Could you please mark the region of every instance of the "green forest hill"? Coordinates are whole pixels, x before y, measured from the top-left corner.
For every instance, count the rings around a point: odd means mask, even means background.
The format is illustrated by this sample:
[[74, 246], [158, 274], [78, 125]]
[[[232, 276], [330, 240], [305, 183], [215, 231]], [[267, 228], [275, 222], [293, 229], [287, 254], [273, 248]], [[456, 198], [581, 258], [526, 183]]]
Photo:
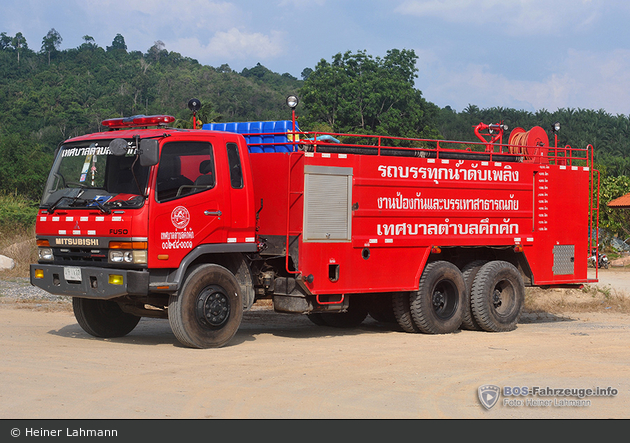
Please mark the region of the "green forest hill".
[[[547, 130], [557, 121], [563, 126], [557, 137], [559, 146], [594, 147], [596, 165], [602, 174], [602, 226], [625, 238], [630, 237], [628, 218], [624, 211], [611, 212], [604, 206], [608, 201], [630, 191], [630, 116], [608, 114], [605, 110], [571, 109], [528, 111], [496, 107], [483, 110], [472, 104], [460, 112], [425, 101], [415, 84], [417, 56], [411, 50], [390, 50], [385, 57], [374, 57], [364, 52], [337, 54], [313, 67], [305, 67], [300, 80], [287, 73], [277, 74], [261, 65], [235, 73], [226, 63], [218, 67], [204, 66], [194, 59], [167, 50], [160, 40], [145, 52], [128, 50], [122, 35], [118, 34], [109, 46], [101, 47], [89, 36], [84, 36], [84, 43], [74, 49], [58, 50], [63, 38], [53, 29], [43, 38], [39, 50], [31, 49], [21, 33], [12, 36], [0, 32], [0, 194], [28, 202], [38, 202], [57, 146], [69, 137], [102, 130], [101, 121], [108, 118], [145, 114], [166, 114], [176, 116], [179, 127], [191, 127], [191, 116], [186, 104], [194, 96], [204, 104], [197, 117], [203, 122], [284, 120], [291, 117], [284, 100], [290, 93], [300, 96], [299, 114], [301, 130], [361, 133], [477, 142], [472, 128], [479, 123], [505, 123], [511, 128], [541, 126]], [[3, 202], [0, 198], [0, 225], [3, 221]]]

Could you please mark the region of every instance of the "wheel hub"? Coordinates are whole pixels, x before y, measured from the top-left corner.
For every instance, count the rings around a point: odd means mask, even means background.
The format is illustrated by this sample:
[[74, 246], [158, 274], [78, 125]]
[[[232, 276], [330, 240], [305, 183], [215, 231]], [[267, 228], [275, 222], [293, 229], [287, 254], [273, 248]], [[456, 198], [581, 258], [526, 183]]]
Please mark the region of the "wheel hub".
[[497, 309], [502, 305], [501, 292], [500, 290], [496, 289], [495, 289], [493, 293], [492, 300], [493, 304], [495, 309]]
[[222, 326], [228, 319], [230, 312], [230, 304], [229, 299], [221, 287], [214, 285], [206, 288], [198, 295], [196, 314], [199, 321], [205, 325], [216, 328]]
[[444, 308], [446, 301], [444, 294], [440, 291], [436, 291], [433, 295], [433, 304], [434, 308], [436, 311], [441, 309]]

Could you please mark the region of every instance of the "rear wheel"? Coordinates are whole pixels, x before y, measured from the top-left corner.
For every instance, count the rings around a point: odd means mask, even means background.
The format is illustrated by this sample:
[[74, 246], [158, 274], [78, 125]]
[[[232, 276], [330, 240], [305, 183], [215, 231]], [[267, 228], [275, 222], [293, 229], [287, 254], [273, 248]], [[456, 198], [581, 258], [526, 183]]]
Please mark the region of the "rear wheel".
[[501, 332], [514, 330], [520, 317], [524, 301], [524, 295], [525, 291], [522, 276], [516, 267], [509, 262], [501, 261], [493, 261], [484, 265], [478, 272], [473, 284], [471, 299], [472, 312], [478, 324], [485, 330], [491, 332]]
[[368, 306], [368, 314], [375, 320], [382, 323], [397, 323], [397, 321], [393, 306], [393, 294], [389, 293], [380, 293], [369, 296], [370, 300]]
[[421, 277], [418, 291], [411, 293], [410, 300], [411, 313], [415, 324], [421, 332], [433, 334], [443, 334], [453, 332], [459, 328], [462, 322], [465, 299], [465, 283], [461, 271], [452, 263], [444, 261], [437, 261], [426, 266]]
[[210, 264], [198, 267], [187, 277], [179, 293], [170, 297], [168, 312], [169, 322], [176, 337], [185, 346], [197, 348], [213, 348], [223, 346], [229, 342], [236, 333], [242, 320], [243, 312], [243, 303], [241, 299], [240, 287], [234, 275], [227, 269], [218, 265]]
[[481, 328], [472, 314], [471, 301], [472, 288], [474, 280], [478, 272], [487, 261], [485, 260], [477, 260], [470, 263], [463, 268], [462, 272], [466, 286], [466, 291], [463, 316], [462, 324], [462, 328], [469, 330], [478, 331], [483, 329]]
[[357, 327], [364, 321], [368, 314], [368, 309], [363, 299], [351, 298], [347, 312], [333, 313], [325, 312], [317, 314], [311, 314], [309, 315], [319, 316], [319, 319], [311, 318], [314, 323], [318, 324], [317, 321], [321, 321], [325, 325], [340, 328], [352, 328]]
[[394, 314], [398, 324], [404, 331], [411, 333], [417, 333], [421, 331], [416, 325], [412, 317], [410, 303], [410, 292], [398, 292], [393, 295], [392, 300]]
[[123, 312], [118, 303], [110, 300], [76, 298], [76, 296], [72, 301], [73, 309], [75, 317], [80, 326], [89, 334], [96, 337], [107, 338], [121, 337], [126, 335], [136, 327], [141, 318], [137, 316]]

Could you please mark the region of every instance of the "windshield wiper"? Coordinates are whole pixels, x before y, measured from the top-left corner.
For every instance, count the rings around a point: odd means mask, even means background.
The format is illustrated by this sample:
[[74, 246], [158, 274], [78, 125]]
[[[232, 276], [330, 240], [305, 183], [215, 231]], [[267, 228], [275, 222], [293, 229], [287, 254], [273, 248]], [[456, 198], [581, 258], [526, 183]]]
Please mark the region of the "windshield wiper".
[[111, 213], [111, 209], [105, 207], [102, 203], [95, 199], [93, 202], [94, 203], [98, 206], [101, 211], [102, 212], [109, 215]]
[[72, 198], [72, 202], [69, 203], [68, 206], [75, 206], [77, 203], [86, 205], [90, 204], [94, 204], [98, 207], [101, 212], [109, 215], [111, 213], [111, 209], [105, 207], [102, 203], [95, 199], [94, 200], [80, 199], [79, 200], [79, 196], [83, 193], [81, 192], [74, 197], [66, 196], [62, 196], [53, 204], [47, 209], [48, 213], [53, 214], [58, 204], [65, 199], [69, 199]]
[[141, 206], [144, 201], [146, 197], [142, 195], [137, 195], [127, 200], [122, 200], [118, 199], [114, 200], [109, 200], [104, 203], [105, 206], [120, 207], [128, 207]]
[[97, 200], [96, 198], [92, 200], [83, 199], [79, 199], [75, 198], [70, 204], [70, 206], [73, 206], [78, 202], [87, 206], [94, 204], [99, 208], [102, 213], [108, 214], [112, 213], [110, 209], [105, 207], [102, 203]]
[[71, 199], [73, 199], [70, 205], [74, 205], [78, 198], [83, 194], [84, 190], [85, 189], [80, 189], [76, 196], [72, 197], [68, 195], [63, 196], [58, 199], [51, 205], [47, 208], [48, 213], [53, 214], [58, 204], [65, 199], [73, 198]]

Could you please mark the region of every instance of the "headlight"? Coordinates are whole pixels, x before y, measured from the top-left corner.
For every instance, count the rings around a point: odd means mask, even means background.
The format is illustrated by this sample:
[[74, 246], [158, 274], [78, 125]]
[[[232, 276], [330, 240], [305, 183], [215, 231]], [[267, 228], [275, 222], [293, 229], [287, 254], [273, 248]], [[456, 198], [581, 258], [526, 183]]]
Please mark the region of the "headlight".
[[140, 264], [147, 264], [147, 250], [111, 250], [109, 253], [109, 261], [112, 263]]
[[51, 248], [38, 248], [38, 260], [41, 261], [53, 261], [53, 252]]

